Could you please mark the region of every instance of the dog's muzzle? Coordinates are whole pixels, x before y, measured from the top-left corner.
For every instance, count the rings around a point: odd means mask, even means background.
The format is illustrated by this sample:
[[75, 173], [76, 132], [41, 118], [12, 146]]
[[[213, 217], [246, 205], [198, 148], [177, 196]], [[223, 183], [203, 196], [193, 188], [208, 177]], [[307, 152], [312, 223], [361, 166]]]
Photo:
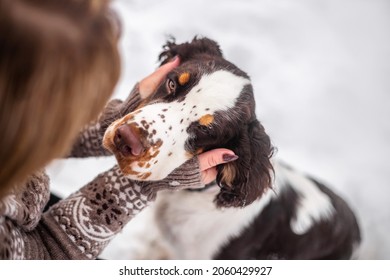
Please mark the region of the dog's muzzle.
[[133, 155], [134, 156], [139, 156], [143, 153], [145, 149], [137, 134], [135, 130], [131, 125], [127, 124], [124, 124], [117, 128], [115, 132], [114, 141], [113, 141], [115, 146], [120, 153], [125, 157]]

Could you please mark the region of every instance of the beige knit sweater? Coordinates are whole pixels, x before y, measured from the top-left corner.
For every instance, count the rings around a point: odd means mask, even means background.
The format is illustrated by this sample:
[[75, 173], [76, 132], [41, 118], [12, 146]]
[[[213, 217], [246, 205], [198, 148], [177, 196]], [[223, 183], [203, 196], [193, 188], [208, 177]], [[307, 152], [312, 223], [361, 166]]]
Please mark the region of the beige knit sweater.
[[[166, 179], [156, 182], [137, 182], [127, 179], [116, 166], [105, 172], [100, 174], [88, 184], [67, 198], [62, 200], [43, 213], [43, 209], [47, 202], [50, 194], [48, 177], [44, 171], [37, 172], [31, 176], [26, 184], [15, 189], [0, 201], [0, 259], [95, 259], [102, 251], [116, 234], [120, 232], [127, 223], [154, 200], [157, 190], [172, 188], [169, 182], [175, 180], [183, 183], [175, 188], [184, 188], [197, 186], [201, 185], [199, 167], [197, 159], [192, 159], [170, 174]], [[116, 100], [111, 101], [97, 122], [88, 126], [82, 131], [71, 152], [70, 157], [83, 157], [109, 155], [107, 151], [102, 148], [101, 142], [104, 132], [110, 121], [135, 109], [141, 100], [137, 85], [127, 100], [123, 102]]]

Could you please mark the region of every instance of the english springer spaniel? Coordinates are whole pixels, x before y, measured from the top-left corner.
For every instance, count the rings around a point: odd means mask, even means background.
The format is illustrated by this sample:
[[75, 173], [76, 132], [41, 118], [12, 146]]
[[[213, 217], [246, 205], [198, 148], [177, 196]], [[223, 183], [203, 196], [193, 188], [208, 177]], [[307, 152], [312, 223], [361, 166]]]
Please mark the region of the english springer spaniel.
[[[111, 147], [124, 174], [135, 180], [160, 180], [189, 159], [203, 151], [223, 147], [233, 150], [239, 158], [235, 161], [218, 166], [218, 174], [215, 182], [199, 189], [160, 192], [154, 205], [145, 211], [149, 211], [149, 220], [143, 222], [151, 227], [142, 235], [146, 242], [139, 258], [199, 259], [349, 259], [360, 242], [360, 231], [354, 214], [345, 201], [320, 182], [297, 171], [273, 158], [273, 149], [269, 137], [255, 115], [255, 103], [251, 81], [247, 74], [225, 59], [217, 43], [207, 38], [195, 38], [190, 42], [179, 44], [169, 40], [159, 58], [164, 64], [177, 54], [183, 63], [169, 74], [153, 95], [136, 110], [117, 120], [107, 130], [104, 140], [115, 144], [115, 132], [125, 126], [130, 133], [127, 150]], [[156, 234], [151, 242], [147, 237]]]

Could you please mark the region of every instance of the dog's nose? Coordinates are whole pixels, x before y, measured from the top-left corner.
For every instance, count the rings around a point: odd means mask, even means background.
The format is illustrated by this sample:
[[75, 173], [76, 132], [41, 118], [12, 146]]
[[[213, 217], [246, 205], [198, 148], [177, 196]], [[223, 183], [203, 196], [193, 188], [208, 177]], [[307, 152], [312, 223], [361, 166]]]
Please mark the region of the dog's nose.
[[129, 125], [126, 124], [122, 125], [116, 130], [114, 138], [114, 143], [116, 147], [120, 152], [123, 156], [131, 156], [129, 155], [137, 156], [141, 155], [141, 154], [144, 150], [144, 148], [139, 138], [132, 127]]

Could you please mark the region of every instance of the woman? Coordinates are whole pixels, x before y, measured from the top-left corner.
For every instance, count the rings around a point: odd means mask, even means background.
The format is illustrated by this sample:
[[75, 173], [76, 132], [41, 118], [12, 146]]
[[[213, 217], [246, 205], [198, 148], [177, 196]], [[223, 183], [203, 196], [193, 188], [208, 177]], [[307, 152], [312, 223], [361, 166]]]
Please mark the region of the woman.
[[110, 119], [134, 110], [142, 99], [150, 95], [167, 73], [179, 64], [178, 57], [138, 83], [125, 101], [113, 100], [106, 105], [120, 74], [120, 59], [117, 47], [119, 35], [119, 24], [107, 1], [79, 0], [0, 0], [0, 129], [2, 133], [0, 140], [0, 259], [95, 259], [109, 242], [132, 218], [153, 201], [158, 190], [168, 188], [170, 180], [182, 180], [181, 188], [212, 181], [216, 175], [214, 166], [236, 158], [230, 150], [219, 149], [202, 154], [171, 173], [165, 180], [146, 184], [153, 185], [150, 193], [143, 192], [144, 183], [129, 181], [116, 166], [100, 174], [91, 182], [67, 198], [55, 204], [47, 211], [42, 213], [49, 197], [49, 180], [43, 169], [53, 159], [64, 156], [71, 157], [101, 156], [109, 154], [101, 146], [101, 139]]

